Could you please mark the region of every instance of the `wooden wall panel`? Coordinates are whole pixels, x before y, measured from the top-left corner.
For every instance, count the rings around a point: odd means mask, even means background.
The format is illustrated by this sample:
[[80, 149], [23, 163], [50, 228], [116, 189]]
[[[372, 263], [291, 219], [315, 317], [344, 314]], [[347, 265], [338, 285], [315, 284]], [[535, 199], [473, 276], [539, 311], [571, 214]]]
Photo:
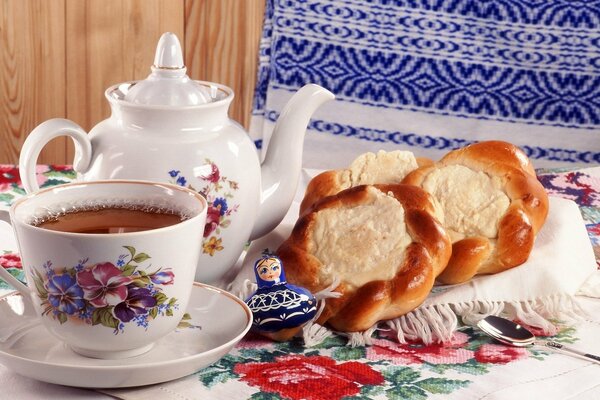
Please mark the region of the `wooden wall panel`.
[[[65, 60], [64, 29], [65, 23], [64, 0], [59, 0], [50, 2], [40, 1], [0, 0], [0, 162], [17, 163], [19, 152], [26, 135], [39, 123], [52, 117], [65, 115], [65, 79], [64, 68]], [[64, 160], [66, 156], [65, 139], [60, 138], [53, 141], [49, 147], [42, 152], [40, 162], [48, 162]]]
[[230, 116], [247, 128], [249, 124], [252, 105], [253, 91], [256, 80], [259, 42], [261, 37], [265, 0], [218, 0], [186, 0], [185, 50], [188, 73], [193, 79], [211, 81], [224, 84], [232, 88], [236, 95], [230, 110]]
[[[109, 115], [109, 108], [104, 96], [104, 90], [110, 85], [128, 80], [143, 79], [149, 74], [156, 44], [161, 34], [166, 31], [176, 32], [182, 42], [189, 74], [193, 79], [210, 80], [226, 84], [234, 89], [237, 95], [229, 115], [247, 127], [249, 122], [256, 71], [257, 53], [262, 24], [264, 0], [0, 0], [0, 163], [16, 163], [21, 145], [28, 133], [37, 125], [47, 119], [57, 117], [69, 118], [87, 130]], [[39, 161], [43, 163], [72, 163], [72, 145], [66, 139], [56, 139], [48, 145]]]
[[[109, 105], [104, 96], [104, 92], [109, 86], [126, 81], [143, 79], [149, 74], [158, 40], [163, 32], [170, 31], [183, 38], [184, 28], [183, 0], [128, 0], [124, 1], [90, 0], [86, 1], [74, 0], [67, 0], [66, 19], [67, 28], [66, 47], [68, 61], [66, 66], [67, 82], [67, 116], [87, 131], [100, 121], [108, 117], [110, 113]], [[69, 142], [69, 163], [72, 159], [72, 148]]]

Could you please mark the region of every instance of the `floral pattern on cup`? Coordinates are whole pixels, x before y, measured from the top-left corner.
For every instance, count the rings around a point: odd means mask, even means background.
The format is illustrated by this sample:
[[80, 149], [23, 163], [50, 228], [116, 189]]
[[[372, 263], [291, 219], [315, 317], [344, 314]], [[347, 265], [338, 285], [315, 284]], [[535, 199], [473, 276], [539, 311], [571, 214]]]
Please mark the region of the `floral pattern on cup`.
[[43, 315], [49, 315], [61, 324], [78, 321], [91, 325], [101, 325], [113, 329], [115, 334], [125, 331], [125, 324], [131, 323], [146, 328], [151, 321], [159, 316], [173, 316], [173, 311], [179, 307], [176, 298], [168, 298], [163, 292], [162, 286], [173, 284], [175, 276], [170, 268], [160, 268], [151, 272], [140, 267], [144, 262], [151, 258], [147, 253], [137, 253], [135, 247], [125, 246], [129, 254], [121, 254], [114, 264], [110, 261], [91, 264], [88, 259], [80, 260], [77, 265], [59, 270], [52, 267], [52, 261], [47, 261], [43, 266], [43, 272], [33, 268], [33, 278], [38, 296], [42, 301]]
[[237, 182], [229, 179], [221, 175], [221, 171], [215, 163], [209, 159], [205, 159], [206, 164], [199, 168], [196, 176], [201, 182], [202, 187], [199, 189], [187, 181], [189, 180], [178, 170], [172, 170], [168, 172], [171, 179], [170, 183], [180, 185], [196, 191], [204, 195], [207, 200], [208, 206], [207, 215], [204, 233], [203, 249], [203, 253], [212, 256], [217, 252], [224, 250], [223, 242], [221, 236], [221, 230], [227, 228], [231, 222], [231, 215], [237, 212], [239, 208], [239, 204], [231, 204], [231, 200], [234, 198], [233, 193], [238, 190], [239, 186]]

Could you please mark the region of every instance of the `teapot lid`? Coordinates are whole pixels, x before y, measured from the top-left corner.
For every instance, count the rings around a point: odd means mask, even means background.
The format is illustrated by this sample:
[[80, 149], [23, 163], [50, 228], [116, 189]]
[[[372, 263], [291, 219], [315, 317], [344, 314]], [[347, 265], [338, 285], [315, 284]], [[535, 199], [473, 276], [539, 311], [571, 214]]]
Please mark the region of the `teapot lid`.
[[186, 73], [181, 46], [177, 37], [174, 33], [166, 32], [161, 37], [158, 43], [155, 55], [154, 64], [151, 68], [151, 73], [147, 78], [132, 85], [125, 95], [124, 100], [133, 103], [147, 105], [190, 106], [210, 103], [217, 100], [216, 95], [216, 88], [213, 90], [190, 79]]

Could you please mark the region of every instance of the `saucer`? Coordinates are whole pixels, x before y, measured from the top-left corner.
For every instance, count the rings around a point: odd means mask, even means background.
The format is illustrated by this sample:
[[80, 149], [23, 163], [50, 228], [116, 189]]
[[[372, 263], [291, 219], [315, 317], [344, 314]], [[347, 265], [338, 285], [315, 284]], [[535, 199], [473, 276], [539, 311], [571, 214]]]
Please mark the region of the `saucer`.
[[21, 375], [50, 383], [87, 388], [116, 388], [146, 385], [169, 381], [191, 374], [217, 361], [230, 351], [243, 337], [251, 327], [252, 315], [245, 303], [226, 291], [203, 284], [195, 283], [187, 310], [191, 317], [187, 322], [192, 326], [180, 328], [156, 342], [151, 351], [139, 356], [116, 360], [105, 360], [89, 358], [79, 355], [38, 325], [23, 327], [23, 313], [27, 314], [22, 296], [16, 292], [0, 297], [0, 329], [14, 327], [25, 332], [18, 340], [0, 344], [0, 362], [13, 371]]

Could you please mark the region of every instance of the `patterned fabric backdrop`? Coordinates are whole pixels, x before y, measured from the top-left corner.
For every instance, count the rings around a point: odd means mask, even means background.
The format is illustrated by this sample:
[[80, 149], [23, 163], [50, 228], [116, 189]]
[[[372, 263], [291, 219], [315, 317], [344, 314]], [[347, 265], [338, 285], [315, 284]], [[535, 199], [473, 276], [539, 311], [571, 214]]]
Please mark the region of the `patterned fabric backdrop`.
[[327, 168], [348, 164], [359, 152], [380, 149], [408, 149], [420, 156], [438, 158], [449, 150], [477, 140], [499, 139], [512, 142], [522, 147], [534, 161], [536, 167], [600, 163], [600, 1], [542, 0], [296, 0], [268, 0], [251, 132], [258, 145], [267, 144], [275, 120], [290, 95], [305, 83], [316, 83], [332, 91], [339, 101], [325, 105], [313, 118], [306, 141], [304, 167]]

